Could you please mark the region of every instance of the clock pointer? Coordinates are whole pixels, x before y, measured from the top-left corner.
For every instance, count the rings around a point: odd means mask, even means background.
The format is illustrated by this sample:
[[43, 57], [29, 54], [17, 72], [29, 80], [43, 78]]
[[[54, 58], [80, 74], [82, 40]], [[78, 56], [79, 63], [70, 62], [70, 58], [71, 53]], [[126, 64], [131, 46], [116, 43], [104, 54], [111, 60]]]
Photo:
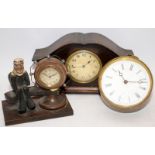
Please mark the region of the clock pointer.
[[48, 76], [48, 75], [44, 73], [42, 74], [45, 75], [47, 78]]
[[146, 81], [140, 80], [138, 81], [127, 81], [130, 83], [139, 83], [137, 84], [148, 83]]
[[118, 69], [119, 75], [123, 80], [124, 82], [125, 80], [123, 76], [123, 73], [121, 73]]
[[84, 65], [82, 65], [82, 68], [84, 68], [89, 64], [90, 64], [92, 60], [90, 60]]
[[55, 74], [53, 74], [47, 77], [51, 78], [57, 74], [56, 72]]
[[123, 80], [124, 84], [127, 84], [128, 83], [127, 79], [126, 81], [123, 75], [123, 73], [121, 73], [118, 69], [119, 75]]
[[90, 60], [84, 65], [80, 66], [76, 66], [72, 65], [73, 68], [84, 68], [89, 64], [90, 64], [92, 60]]

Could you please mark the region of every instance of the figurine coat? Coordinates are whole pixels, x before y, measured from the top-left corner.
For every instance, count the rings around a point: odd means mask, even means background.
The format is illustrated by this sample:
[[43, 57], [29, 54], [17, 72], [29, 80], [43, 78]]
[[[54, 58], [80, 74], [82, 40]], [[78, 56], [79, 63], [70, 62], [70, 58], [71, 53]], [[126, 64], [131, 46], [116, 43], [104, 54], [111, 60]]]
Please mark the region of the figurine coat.
[[35, 105], [29, 94], [29, 90], [28, 85], [29, 87], [30, 83], [29, 77], [27, 72], [26, 71], [21, 75], [15, 75], [12, 71], [9, 75], [9, 80], [14, 92], [15, 92], [17, 100], [18, 108], [18, 112], [21, 113], [25, 113], [27, 108], [27, 107], [32, 110], [35, 108]]

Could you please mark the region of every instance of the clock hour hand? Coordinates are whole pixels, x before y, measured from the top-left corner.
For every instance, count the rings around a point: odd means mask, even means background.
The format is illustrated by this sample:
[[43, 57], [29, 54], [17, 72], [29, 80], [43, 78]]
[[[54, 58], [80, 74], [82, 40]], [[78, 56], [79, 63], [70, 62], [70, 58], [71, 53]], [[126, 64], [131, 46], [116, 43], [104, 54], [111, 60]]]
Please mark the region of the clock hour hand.
[[125, 80], [123, 74], [124, 73], [121, 73], [118, 69], [119, 75], [123, 80], [124, 82]]
[[83, 66], [76, 66], [72, 65], [73, 68], [83, 68]]
[[42, 74], [47, 77], [48, 77], [48, 75], [44, 73]]

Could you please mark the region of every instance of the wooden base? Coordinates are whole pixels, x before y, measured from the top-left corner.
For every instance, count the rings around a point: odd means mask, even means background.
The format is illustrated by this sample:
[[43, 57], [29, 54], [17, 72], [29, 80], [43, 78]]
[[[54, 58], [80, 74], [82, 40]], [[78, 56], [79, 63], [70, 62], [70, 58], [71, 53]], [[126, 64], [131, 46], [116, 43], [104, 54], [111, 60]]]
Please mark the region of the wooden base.
[[7, 100], [3, 101], [2, 102], [3, 111], [5, 120], [5, 125], [11, 125], [23, 123], [35, 121], [43, 120], [51, 118], [55, 118], [67, 116], [73, 115], [73, 110], [68, 100], [67, 99], [67, 104], [62, 108], [58, 110], [48, 110], [42, 109], [39, 105], [39, 100], [42, 98], [36, 98], [38, 99], [34, 99], [34, 101], [36, 104], [36, 109], [32, 111], [28, 111], [27, 113], [23, 114], [18, 114], [16, 107], [16, 105], [9, 102]]

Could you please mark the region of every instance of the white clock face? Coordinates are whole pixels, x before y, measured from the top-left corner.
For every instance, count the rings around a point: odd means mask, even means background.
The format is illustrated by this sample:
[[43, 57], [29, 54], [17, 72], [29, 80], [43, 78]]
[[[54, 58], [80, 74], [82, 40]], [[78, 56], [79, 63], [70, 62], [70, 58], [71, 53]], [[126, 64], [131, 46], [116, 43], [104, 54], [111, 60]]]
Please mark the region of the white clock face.
[[52, 87], [52, 86], [57, 84], [60, 80], [60, 76], [59, 72], [55, 69], [51, 67], [49, 67], [45, 69], [40, 73], [40, 78], [43, 83], [47, 85], [47, 87]]
[[101, 83], [101, 88], [105, 97], [111, 102], [117, 105], [128, 107], [129, 106], [133, 106], [142, 102], [147, 97], [150, 92], [150, 91], [152, 84], [151, 80], [152, 80], [147, 68], [143, 65], [137, 61], [131, 60], [121, 59], [117, 61], [115, 61], [106, 68], [103, 73], [100, 79]]

